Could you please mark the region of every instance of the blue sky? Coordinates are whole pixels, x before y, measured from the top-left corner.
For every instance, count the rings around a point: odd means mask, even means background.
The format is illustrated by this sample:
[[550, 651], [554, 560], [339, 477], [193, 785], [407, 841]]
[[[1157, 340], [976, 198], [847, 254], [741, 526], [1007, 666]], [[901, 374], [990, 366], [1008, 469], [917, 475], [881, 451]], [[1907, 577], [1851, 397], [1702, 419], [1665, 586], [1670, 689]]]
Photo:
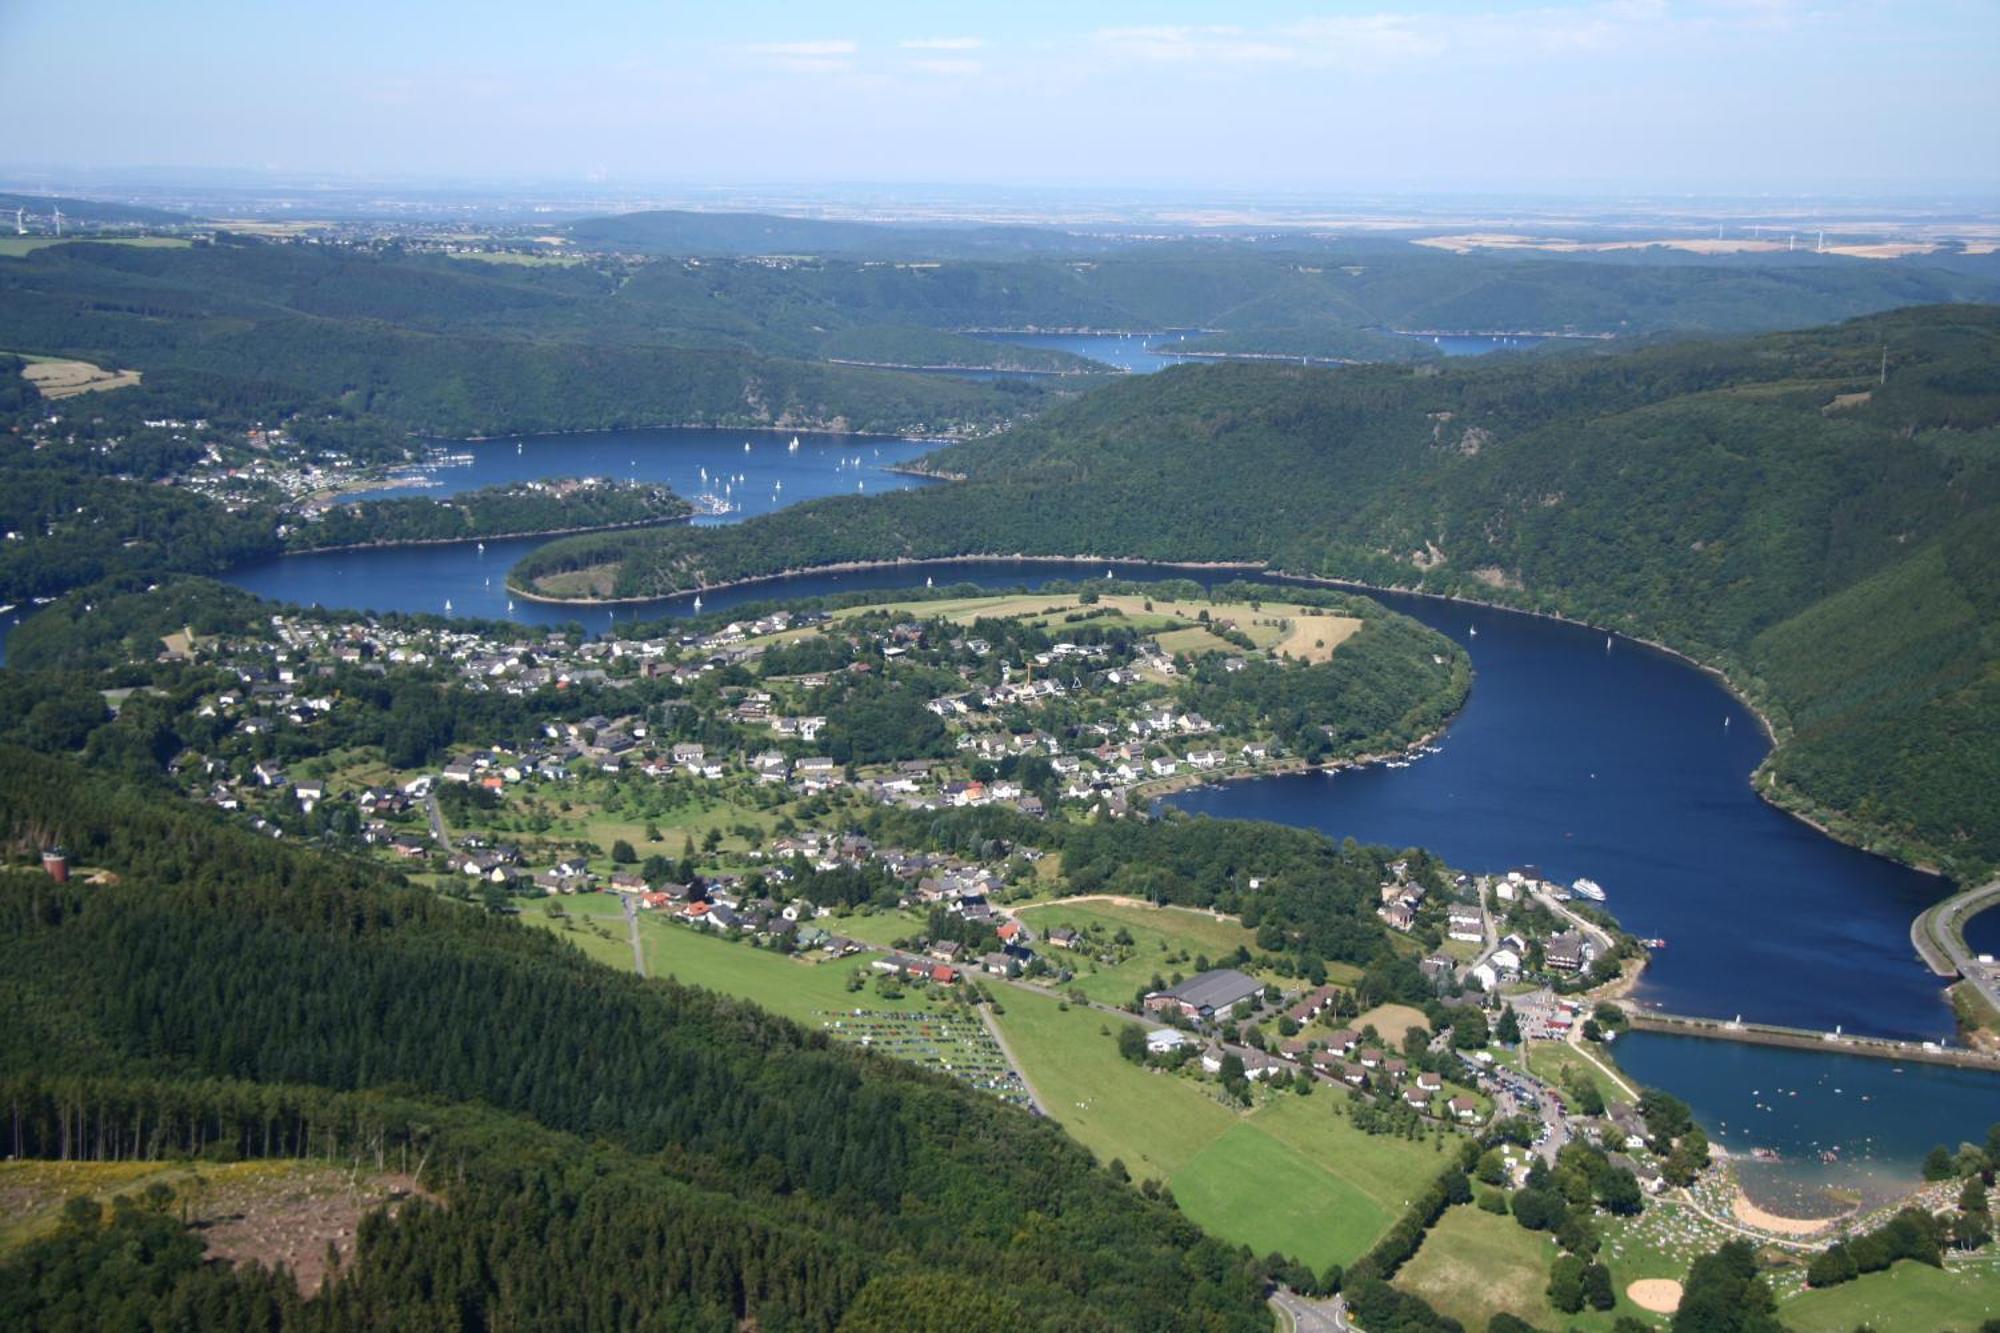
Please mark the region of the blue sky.
[[880, 182], [1286, 191], [1995, 191], [2000, 172], [2000, 0], [1434, 0], [1430, 3], [909, 3], [426, 3], [0, 0], [0, 114], [10, 129], [0, 164], [62, 167], [205, 166], [406, 177], [529, 177], [613, 183]]

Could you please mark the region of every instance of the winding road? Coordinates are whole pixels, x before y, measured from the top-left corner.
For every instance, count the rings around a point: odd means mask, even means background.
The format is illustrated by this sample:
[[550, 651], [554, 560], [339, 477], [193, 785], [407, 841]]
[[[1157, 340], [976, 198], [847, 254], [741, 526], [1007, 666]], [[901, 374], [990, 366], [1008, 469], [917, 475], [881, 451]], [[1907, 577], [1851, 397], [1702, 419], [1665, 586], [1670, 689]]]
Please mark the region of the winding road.
[[1916, 918], [1912, 926], [1912, 941], [1923, 960], [1940, 976], [1957, 975], [1965, 979], [1996, 1012], [2000, 1012], [2000, 969], [1981, 964], [1963, 940], [1962, 921], [1984, 909], [2000, 910], [2000, 878], [1937, 903]]

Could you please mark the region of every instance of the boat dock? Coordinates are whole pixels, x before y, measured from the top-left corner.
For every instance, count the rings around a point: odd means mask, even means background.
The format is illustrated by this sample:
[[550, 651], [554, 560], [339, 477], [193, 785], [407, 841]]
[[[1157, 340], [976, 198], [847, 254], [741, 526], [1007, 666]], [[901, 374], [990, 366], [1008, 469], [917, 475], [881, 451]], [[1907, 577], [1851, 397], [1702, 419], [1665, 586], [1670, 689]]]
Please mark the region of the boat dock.
[[1632, 1030], [1791, 1048], [2000, 1072], [2000, 1056], [1936, 1043], [1818, 1031], [1769, 1024], [1670, 1014], [1627, 1006]]

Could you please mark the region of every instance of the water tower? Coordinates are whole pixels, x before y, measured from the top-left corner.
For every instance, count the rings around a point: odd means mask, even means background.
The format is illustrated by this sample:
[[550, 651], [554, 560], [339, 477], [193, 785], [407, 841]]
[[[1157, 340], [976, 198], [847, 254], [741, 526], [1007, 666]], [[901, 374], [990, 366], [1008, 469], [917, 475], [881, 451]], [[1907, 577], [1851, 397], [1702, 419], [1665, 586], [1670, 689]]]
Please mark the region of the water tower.
[[42, 854], [42, 865], [48, 876], [58, 884], [66, 883], [69, 875], [69, 864], [66, 852], [60, 845], [45, 848]]

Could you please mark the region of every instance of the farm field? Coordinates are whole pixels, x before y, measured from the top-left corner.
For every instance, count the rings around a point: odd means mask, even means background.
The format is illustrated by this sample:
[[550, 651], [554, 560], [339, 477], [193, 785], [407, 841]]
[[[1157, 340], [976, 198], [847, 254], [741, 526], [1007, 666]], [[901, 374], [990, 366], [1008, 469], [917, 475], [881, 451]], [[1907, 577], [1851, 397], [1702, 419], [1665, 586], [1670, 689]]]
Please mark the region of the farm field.
[[24, 236], [0, 236], [0, 257], [21, 257], [52, 245], [86, 242], [94, 244], [109, 244], [140, 248], [188, 248], [191, 242], [184, 238], [170, 237], [130, 237], [68, 236], [60, 237], [36, 235]]
[[[1564, 1315], [1550, 1307], [1545, 1294], [1550, 1264], [1557, 1252], [1548, 1234], [1524, 1229], [1510, 1217], [1490, 1214], [1470, 1204], [1449, 1208], [1425, 1239], [1416, 1256], [1407, 1263], [1395, 1279], [1395, 1286], [1422, 1297], [1441, 1313], [1459, 1319], [1466, 1327], [1483, 1329], [1494, 1314], [1505, 1311], [1539, 1328], [1567, 1327], [1579, 1317]], [[1614, 1281], [1623, 1279], [1614, 1267]]]
[[33, 383], [45, 399], [59, 400], [91, 392], [108, 391], [141, 384], [141, 373], [133, 370], [107, 370], [92, 363], [76, 360], [33, 358], [22, 368], [21, 375]]

